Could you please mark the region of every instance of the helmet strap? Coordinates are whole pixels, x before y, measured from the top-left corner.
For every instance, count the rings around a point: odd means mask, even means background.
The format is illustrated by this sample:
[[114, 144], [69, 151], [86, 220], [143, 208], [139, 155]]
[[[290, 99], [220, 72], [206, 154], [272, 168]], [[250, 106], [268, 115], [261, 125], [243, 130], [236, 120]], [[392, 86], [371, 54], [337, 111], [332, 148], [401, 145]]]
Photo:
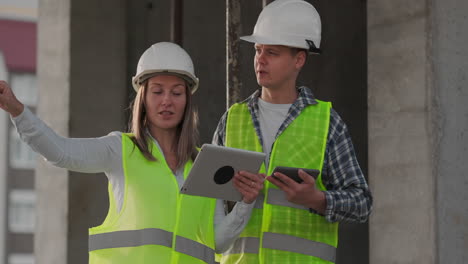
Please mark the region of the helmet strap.
[[307, 39], [304, 41], [306, 41], [309, 47], [309, 53], [317, 54], [321, 54], [321, 50], [317, 48], [312, 40]]

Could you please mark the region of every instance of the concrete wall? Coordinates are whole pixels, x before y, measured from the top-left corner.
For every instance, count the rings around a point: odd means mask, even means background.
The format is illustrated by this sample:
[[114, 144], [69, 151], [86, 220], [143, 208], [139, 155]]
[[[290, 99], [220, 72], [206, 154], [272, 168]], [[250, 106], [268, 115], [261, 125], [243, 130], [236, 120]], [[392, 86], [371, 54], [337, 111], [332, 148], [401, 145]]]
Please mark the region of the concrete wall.
[[433, 138], [435, 147], [433, 154], [437, 191], [436, 195], [437, 215], [436, 222], [438, 253], [438, 263], [468, 263], [468, 257], [468, 170], [468, 78], [468, 52], [466, 48], [468, 41], [468, 18], [466, 14], [468, 7], [468, 1], [456, 0], [436, 1], [430, 1], [432, 33], [431, 49], [433, 65], [433, 92], [431, 98], [433, 105]]
[[436, 258], [435, 229], [435, 210], [434, 189], [435, 173], [432, 158], [433, 138], [430, 131], [432, 116], [429, 110], [431, 106], [430, 73], [430, 52], [427, 44], [430, 34], [428, 27], [427, 2], [423, 0], [411, 1], [394, 1], [379, 0], [368, 2], [368, 63], [369, 147], [369, 177], [375, 200], [373, 213], [370, 224], [370, 263], [434, 263]]
[[379, 1], [368, 2], [369, 88], [369, 152], [370, 180], [375, 199], [375, 211], [371, 221], [370, 236], [371, 263], [465, 263], [468, 259], [468, 229], [465, 224], [468, 220], [467, 165], [468, 140], [466, 135], [468, 128], [467, 84], [468, 56], [466, 49], [468, 20], [466, 14], [468, 4], [462, 0], [440, 1]]

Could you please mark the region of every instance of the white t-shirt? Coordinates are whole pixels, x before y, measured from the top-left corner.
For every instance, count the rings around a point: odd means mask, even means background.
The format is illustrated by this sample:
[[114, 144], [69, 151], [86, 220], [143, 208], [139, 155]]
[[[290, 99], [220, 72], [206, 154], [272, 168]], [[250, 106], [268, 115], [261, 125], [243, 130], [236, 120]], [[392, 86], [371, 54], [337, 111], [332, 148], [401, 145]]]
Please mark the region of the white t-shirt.
[[268, 103], [260, 98], [258, 99], [259, 113], [259, 119], [260, 129], [262, 134], [263, 144], [263, 149], [265, 154], [267, 155], [265, 163], [267, 169], [268, 168], [268, 164], [273, 143], [274, 143], [276, 135], [281, 125], [284, 121], [292, 104], [278, 104]]

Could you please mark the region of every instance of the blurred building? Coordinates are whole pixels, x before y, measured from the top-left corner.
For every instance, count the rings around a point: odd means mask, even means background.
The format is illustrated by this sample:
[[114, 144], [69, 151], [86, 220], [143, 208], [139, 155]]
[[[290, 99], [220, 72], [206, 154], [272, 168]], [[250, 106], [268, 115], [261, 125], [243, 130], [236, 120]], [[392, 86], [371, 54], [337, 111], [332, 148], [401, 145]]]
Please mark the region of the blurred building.
[[[34, 169], [36, 165], [36, 154], [20, 140], [11, 123], [8, 116], [2, 111], [0, 115], [0, 242], [0, 263], [11, 264], [34, 264], [33, 246], [36, 217], [35, 209], [36, 205], [36, 195], [34, 189]], [[11, 84], [17, 97], [29, 107], [32, 111], [36, 111], [37, 99], [36, 56], [37, 30], [37, 1], [25, 1], [1, 0], [0, 5], [0, 79], [5, 79]]]

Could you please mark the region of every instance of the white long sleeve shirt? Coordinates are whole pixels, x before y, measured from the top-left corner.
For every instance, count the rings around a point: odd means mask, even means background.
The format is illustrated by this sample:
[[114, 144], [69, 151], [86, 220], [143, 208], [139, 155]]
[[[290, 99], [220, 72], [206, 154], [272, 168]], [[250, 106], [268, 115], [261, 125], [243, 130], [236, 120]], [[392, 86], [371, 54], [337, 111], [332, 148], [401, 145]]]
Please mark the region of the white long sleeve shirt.
[[[26, 106], [24, 112], [12, 120], [22, 140], [28, 144], [33, 150], [43, 156], [47, 161], [55, 166], [78, 172], [89, 173], [97, 173], [104, 172], [111, 184], [119, 212], [124, 201], [125, 179], [122, 164], [121, 140], [122, 132], [112, 132], [106, 136], [95, 138], [66, 138], [58, 135], [40, 119], [33, 114]], [[250, 204], [246, 204], [242, 202], [236, 204], [231, 213], [226, 216], [222, 200], [217, 201], [215, 216], [215, 232], [216, 250], [218, 253], [227, 250], [233, 242], [239, 235], [249, 220], [254, 203]], [[183, 170], [179, 170], [175, 174], [179, 187], [183, 185], [184, 180], [183, 175]], [[153, 138], [154, 143], [160, 148], [158, 142]]]

